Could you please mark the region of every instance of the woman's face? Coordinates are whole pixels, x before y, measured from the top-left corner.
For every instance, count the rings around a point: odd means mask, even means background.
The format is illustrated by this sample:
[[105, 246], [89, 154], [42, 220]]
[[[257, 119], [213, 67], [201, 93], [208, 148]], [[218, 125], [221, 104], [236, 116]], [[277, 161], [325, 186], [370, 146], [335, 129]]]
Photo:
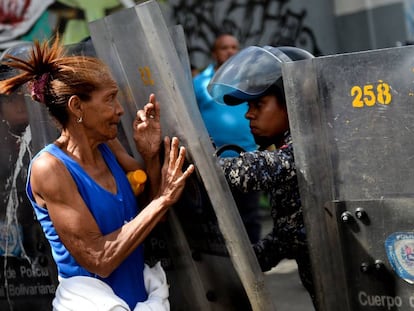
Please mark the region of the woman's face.
[[266, 95], [257, 100], [248, 103], [248, 110], [245, 116], [250, 122], [251, 131], [254, 136], [269, 139], [282, 135], [289, 129], [289, 122], [286, 107], [280, 104], [276, 96], [272, 95]]
[[123, 108], [120, 104], [117, 98], [118, 89], [115, 84], [113, 86], [92, 92], [91, 96], [91, 100], [87, 101], [83, 106], [82, 112], [83, 126], [87, 129], [89, 129], [95, 139], [104, 141], [114, 139], [118, 133], [118, 126], [120, 119], [124, 112]]

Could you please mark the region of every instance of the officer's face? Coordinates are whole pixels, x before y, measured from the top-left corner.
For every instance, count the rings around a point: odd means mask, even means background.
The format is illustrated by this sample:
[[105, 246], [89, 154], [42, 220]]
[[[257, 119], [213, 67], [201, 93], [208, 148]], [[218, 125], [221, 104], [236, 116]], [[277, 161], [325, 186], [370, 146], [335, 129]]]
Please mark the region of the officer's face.
[[12, 94], [10, 95], [4, 95], [0, 96], [0, 121], [5, 122], [9, 127], [14, 134], [20, 135], [28, 124], [28, 114], [25, 103], [24, 96], [20, 94]]
[[272, 139], [284, 134], [289, 128], [288, 116], [286, 107], [280, 104], [276, 96], [272, 95], [265, 95], [258, 100], [247, 103], [249, 108], [245, 116], [250, 122], [251, 133], [256, 137], [260, 137], [268, 139]]

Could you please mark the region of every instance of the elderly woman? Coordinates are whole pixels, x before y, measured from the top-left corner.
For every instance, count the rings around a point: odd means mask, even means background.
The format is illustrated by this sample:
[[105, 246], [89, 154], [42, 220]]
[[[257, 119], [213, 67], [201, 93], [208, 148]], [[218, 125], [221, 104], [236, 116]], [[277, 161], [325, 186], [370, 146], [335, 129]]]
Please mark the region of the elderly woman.
[[[100, 280], [98, 286], [103, 286], [111, 296], [112, 291], [125, 309], [134, 309], [151, 295], [144, 287], [144, 264], [142, 243], [150, 232], [181, 194], [186, 180], [194, 170], [193, 164], [184, 170], [185, 148], [180, 146], [177, 138], [164, 138], [164, 162], [160, 160], [161, 133], [159, 104], [152, 93], [143, 109], [138, 111], [133, 125], [136, 147], [145, 163], [145, 167], [148, 178], [145, 189], [146, 207], [140, 208], [126, 174], [141, 168], [139, 163], [128, 154], [117, 139], [118, 125], [124, 111], [117, 98], [118, 88], [107, 67], [96, 58], [81, 56], [67, 56], [58, 39], [52, 44], [35, 42], [29, 58], [25, 60], [9, 55], [7, 65], [20, 71], [18, 75], [0, 82], [0, 93], [8, 94], [22, 85], [28, 83], [33, 99], [44, 105], [60, 127], [60, 136], [37, 154], [31, 162], [27, 186], [27, 193], [38, 219], [51, 246], [53, 256], [58, 268], [60, 283], [56, 294], [57, 298], [63, 281], [82, 276], [82, 286], [91, 280]], [[57, 309], [62, 300], [58, 303], [55, 298], [54, 305]], [[105, 300], [109, 294], [100, 297]]]

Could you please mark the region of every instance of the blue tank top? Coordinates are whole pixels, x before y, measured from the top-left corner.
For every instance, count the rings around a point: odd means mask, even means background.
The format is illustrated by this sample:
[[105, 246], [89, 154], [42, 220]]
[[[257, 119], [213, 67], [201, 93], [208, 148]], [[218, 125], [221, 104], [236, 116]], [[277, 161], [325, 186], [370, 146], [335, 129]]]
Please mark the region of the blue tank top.
[[[103, 235], [118, 229], [138, 214], [138, 204], [123, 170], [118, 163], [115, 157], [107, 145], [102, 144], [98, 147], [108, 167], [112, 173], [117, 183], [117, 193], [113, 194], [100, 186], [86, 173], [80, 165], [54, 144], [50, 144], [37, 154], [35, 158], [44, 152], [48, 152], [63, 162], [77, 185], [79, 192], [95, 219]], [[123, 261], [119, 267], [106, 278], [101, 278], [80, 266], [65, 247], [59, 237], [49, 216], [48, 210], [39, 206], [35, 201], [31, 190], [30, 175], [32, 161], [30, 165], [26, 190], [37, 217], [51, 246], [52, 254], [57, 266], [59, 275], [64, 278], [75, 276], [89, 276], [101, 279], [111, 287], [117, 295], [126, 301], [132, 310], [137, 302], [146, 301], [147, 295], [143, 279], [144, 260], [143, 255], [143, 247], [139, 246], [132, 254]]]

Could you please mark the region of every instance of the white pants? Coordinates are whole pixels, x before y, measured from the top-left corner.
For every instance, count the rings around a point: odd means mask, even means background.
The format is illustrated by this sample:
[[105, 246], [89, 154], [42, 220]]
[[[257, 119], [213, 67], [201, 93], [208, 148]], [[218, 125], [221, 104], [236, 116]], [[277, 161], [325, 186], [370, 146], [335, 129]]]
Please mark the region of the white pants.
[[[59, 284], [53, 302], [53, 311], [131, 311], [126, 302], [115, 294], [111, 288], [107, 284], [100, 280], [95, 278], [83, 276], [77, 276], [75, 277], [59, 279]], [[159, 261], [158, 263], [151, 268], [145, 264], [144, 273], [144, 282], [148, 295], [148, 299], [144, 302], [138, 303], [132, 311], [169, 311], [170, 307], [168, 299], [169, 295], [169, 288], [167, 282], [165, 273]]]

